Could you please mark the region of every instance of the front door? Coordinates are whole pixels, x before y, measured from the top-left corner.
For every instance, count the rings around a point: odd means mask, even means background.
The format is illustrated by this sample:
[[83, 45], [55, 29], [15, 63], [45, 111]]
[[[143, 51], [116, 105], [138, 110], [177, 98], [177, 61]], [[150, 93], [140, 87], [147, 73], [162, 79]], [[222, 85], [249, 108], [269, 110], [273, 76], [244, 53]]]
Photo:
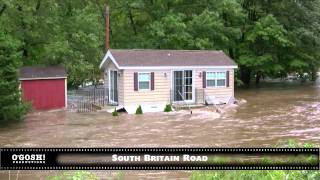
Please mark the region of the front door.
[[111, 70], [109, 72], [109, 102], [112, 103], [117, 103], [118, 101], [118, 97], [117, 80], [117, 71]]
[[173, 98], [175, 102], [184, 101], [189, 102], [193, 100], [193, 74], [192, 70], [186, 70], [182, 71], [174, 71], [173, 78]]

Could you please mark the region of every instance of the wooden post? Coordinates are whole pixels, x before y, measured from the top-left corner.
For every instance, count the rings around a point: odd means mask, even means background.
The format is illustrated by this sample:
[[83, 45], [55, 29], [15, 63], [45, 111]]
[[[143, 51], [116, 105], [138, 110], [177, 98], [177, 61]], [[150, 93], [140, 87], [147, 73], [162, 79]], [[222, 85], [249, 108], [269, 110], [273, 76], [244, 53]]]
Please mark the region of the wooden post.
[[105, 31], [106, 35], [105, 33], [105, 47], [106, 53], [110, 48], [110, 26], [109, 11], [109, 7], [107, 3], [105, 14], [105, 29], [106, 27]]

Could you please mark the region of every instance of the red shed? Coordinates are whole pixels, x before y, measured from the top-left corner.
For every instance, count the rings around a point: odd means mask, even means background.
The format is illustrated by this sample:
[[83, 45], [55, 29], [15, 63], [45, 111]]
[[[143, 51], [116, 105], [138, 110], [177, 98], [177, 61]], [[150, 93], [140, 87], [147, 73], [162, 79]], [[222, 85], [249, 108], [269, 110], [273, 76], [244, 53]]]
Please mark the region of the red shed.
[[64, 68], [60, 66], [52, 66], [48, 67], [24, 67], [20, 69], [20, 75], [21, 87], [24, 101], [31, 102], [33, 107], [34, 108], [40, 110], [54, 109], [63, 108], [67, 107], [67, 75]]

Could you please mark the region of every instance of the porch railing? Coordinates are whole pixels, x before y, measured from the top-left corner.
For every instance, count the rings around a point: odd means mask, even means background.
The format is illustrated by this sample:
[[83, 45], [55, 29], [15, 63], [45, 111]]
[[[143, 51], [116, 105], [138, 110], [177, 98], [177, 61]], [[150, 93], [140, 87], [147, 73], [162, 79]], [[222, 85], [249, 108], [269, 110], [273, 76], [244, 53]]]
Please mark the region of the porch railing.
[[[195, 95], [193, 103], [196, 104], [205, 104], [205, 93], [204, 89], [200, 88], [196, 88], [195, 90], [194, 97]], [[185, 99], [182, 93], [175, 94], [174, 90], [170, 90], [170, 102], [174, 104], [177, 103], [181, 102], [185, 102]], [[175, 97], [177, 95], [183, 99], [181, 101], [177, 101], [176, 102]], [[191, 103], [187, 102], [189, 103], [187, 104], [193, 104]]]
[[178, 95], [180, 95], [180, 97], [181, 97], [183, 101], [185, 106], [187, 106], [191, 114], [192, 114], [192, 111], [190, 105], [186, 102], [185, 97], [180, 93], [182, 92], [178, 91]]
[[196, 88], [195, 91], [195, 103], [198, 104], [205, 104], [205, 95], [206, 97], [204, 89]]

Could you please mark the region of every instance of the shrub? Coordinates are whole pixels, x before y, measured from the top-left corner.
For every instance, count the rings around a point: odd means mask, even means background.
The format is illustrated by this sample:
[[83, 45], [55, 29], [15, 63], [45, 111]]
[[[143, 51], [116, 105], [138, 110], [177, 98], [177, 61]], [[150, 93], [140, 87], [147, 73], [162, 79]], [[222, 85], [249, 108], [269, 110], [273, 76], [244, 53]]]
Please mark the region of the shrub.
[[140, 104], [139, 106], [136, 110], [136, 114], [143, 114], [143, 112]]
[[172, 107], [171, 104], [167, 104], [165, 107], [164, 112], [171, 112], [172, 111]]
[[118, 116], [118, 111], [117, 113], [116, 107], [112, 113], [112, 116]]

